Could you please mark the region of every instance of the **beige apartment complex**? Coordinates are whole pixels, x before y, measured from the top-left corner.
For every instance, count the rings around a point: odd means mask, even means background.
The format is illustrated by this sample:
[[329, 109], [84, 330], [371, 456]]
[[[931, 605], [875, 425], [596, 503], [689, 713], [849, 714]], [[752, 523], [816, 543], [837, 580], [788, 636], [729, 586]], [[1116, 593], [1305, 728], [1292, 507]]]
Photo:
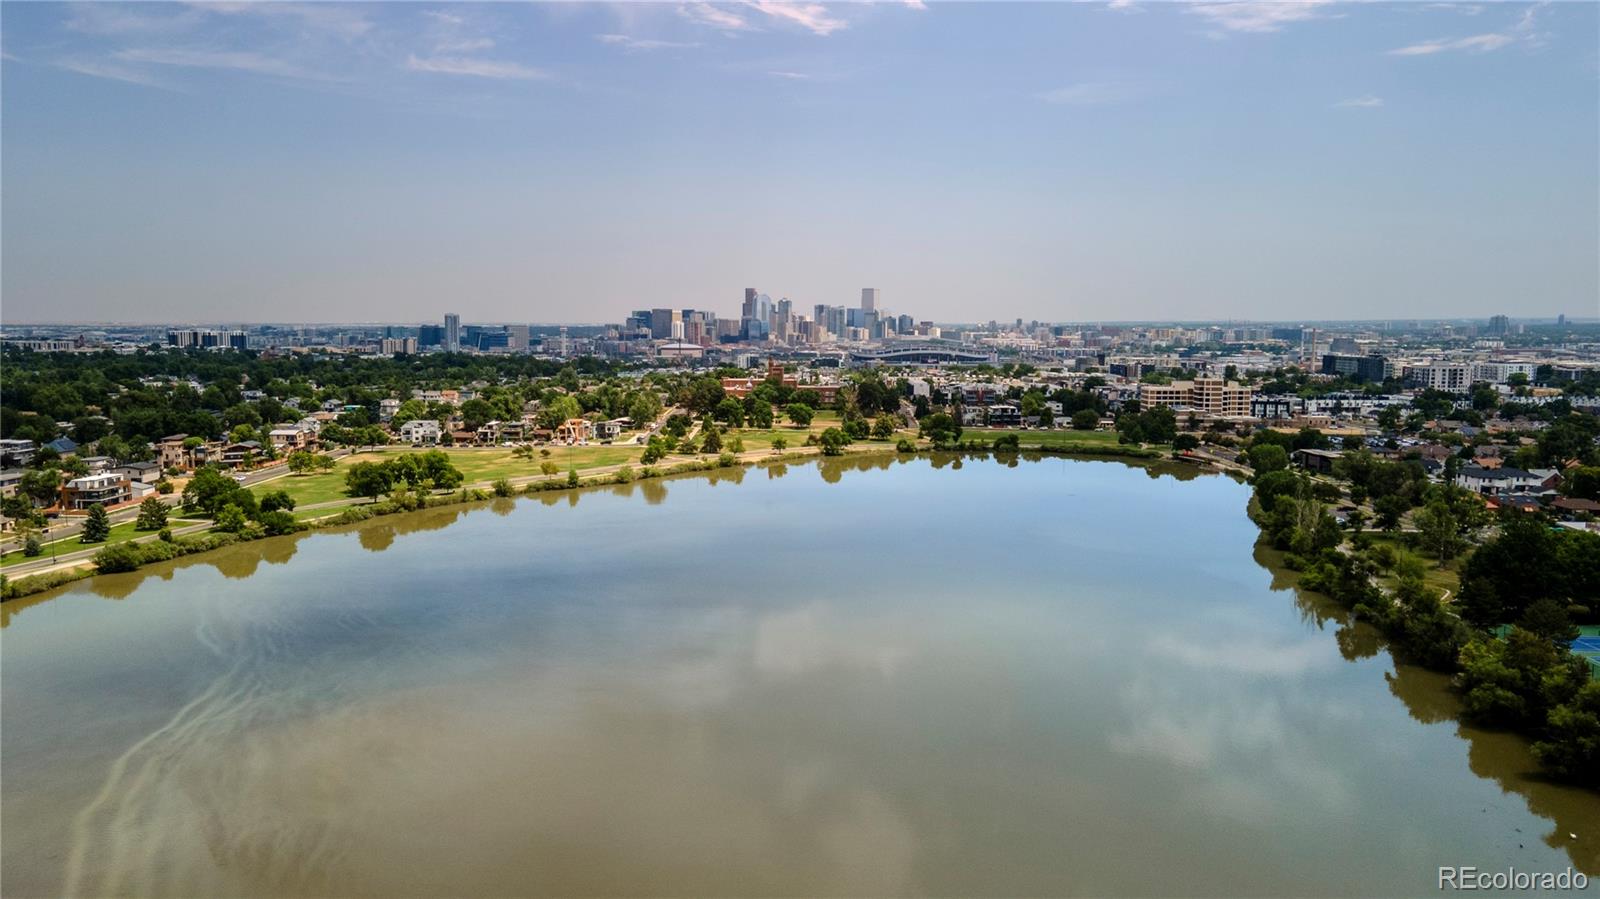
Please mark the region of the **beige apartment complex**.
[[1145, 406], [1163, 405], [1176, 409], [1191, 409], [1220, 417], [1249, 417], [1251, 413], [1251, 401], [1256, 388], [1215, 377], [1197, 377], [1191, 381], [1175, 381], [1169, 384], [1140, 384], [1140, 401]]

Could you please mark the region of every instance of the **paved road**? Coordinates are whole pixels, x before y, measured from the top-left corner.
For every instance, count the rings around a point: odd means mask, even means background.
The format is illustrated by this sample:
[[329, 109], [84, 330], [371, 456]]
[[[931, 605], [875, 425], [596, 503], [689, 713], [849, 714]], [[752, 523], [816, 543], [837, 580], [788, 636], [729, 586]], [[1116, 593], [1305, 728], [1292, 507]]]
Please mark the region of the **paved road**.
[[[89, 564], [93, 557], [106, 544], [97, 544], [69, 551], [58, 551], [54, 557], [48, 553], [34, 560], [6, 566], [2, 572], [9, 578], [34, 575], [73, 568]], [[191, 534], [208, 530], [212, 524], [208, 521], [171, 528], [174, 536]], [[134, 539], [130, 542], [143, 543], [160, 538], [156, 531]]]

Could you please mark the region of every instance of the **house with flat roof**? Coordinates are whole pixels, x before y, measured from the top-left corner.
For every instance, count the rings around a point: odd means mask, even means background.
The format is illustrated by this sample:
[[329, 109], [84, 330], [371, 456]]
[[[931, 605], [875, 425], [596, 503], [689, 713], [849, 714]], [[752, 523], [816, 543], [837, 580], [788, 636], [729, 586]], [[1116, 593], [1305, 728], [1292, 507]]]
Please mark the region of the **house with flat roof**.
[[443, 432], [438, 421], [430, 419], [415, 419], [401, 424], [398, 433], [400, 439], [413, 445], [436, 445], [442, 438]]
[[69, 511], [85, 511], [97, 504], [109, 507], [132, 501], [132, 493], [128, 480], [120, 474], [108, 472], [72, 479], [63, 486], [61, 493], [62, 507]]
[[555, 429], [554, 442], [573, 444], [583, 443], [595, 438], [595, 428], [593, 423], [584, 418], [572, 418], [564, 422]]
[[134, 483], [153, 484], [161, 479], [162, 470], [158, 462], [133, 462], [125, 463], [112, 471], [121, 475]]
[[9, 465], [26, 466], [33, 458], [36, 453], [36, 448], [33, 440], [13, 438], [0, 439], [0, 465]]
[[1332, 473], [1335, 464], [1342, 456], [1341, 452], [1331, 450], [1315, 449], [1299, 449], [1294, 451], [1293, 457], [1296, 464], [1310, 471], [1326, 474]]

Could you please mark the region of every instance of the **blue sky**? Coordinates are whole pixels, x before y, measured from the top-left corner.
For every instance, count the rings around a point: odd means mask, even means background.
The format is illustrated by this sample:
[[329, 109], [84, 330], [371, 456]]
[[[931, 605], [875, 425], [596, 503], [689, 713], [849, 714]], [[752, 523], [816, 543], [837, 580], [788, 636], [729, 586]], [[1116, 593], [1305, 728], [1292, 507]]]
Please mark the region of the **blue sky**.
[[856, 303], [861, 286], [880, 287], [884, 307], [934, 320], [1375, 317], [1600, 314], [1600, 6], [1590, 3], [780, 3], [739, 4], [0, 4], [4, 54], [1, 312], [5, 320], [412, 321], [458, 311], [469, 321], [614, 321], [635, 307], [684, 306], [734, 313], [746, 285], [810, 305]]

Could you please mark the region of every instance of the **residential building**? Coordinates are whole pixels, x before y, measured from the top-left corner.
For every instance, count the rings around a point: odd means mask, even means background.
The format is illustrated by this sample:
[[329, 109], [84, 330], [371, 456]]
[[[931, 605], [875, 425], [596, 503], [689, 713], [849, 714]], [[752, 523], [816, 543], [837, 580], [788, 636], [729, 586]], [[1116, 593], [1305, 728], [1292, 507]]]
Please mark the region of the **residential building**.
[[71, 511], [85, 511], [95, 504], [110, 507], [131, 501], [132, 493], [128, 479], [118, 473], [106, 473], [89, 475], [68, 481], [62, 488], [62, 508]]
[[1454, 393], [1467, 393], [1472, 382], [1470, 365], [1466, 363], [1435, 363], [1407, 368], [1407, 379], [1419, 387]]
[[579, 444], [595, 438], [595, 428], [593, 423], [584, 418], [572, 418], [564, 422], [556, 428], [553, 437], [554, 441], [569, 444]]
[[401, 440], [414, 445], [435, 445], [442, 439], [443, 431], [438, 421], [430, 419], [415, 419], [401, 424], [398, 434]]
[[27, 466], [37, 452], [33, 440], [10, 438], [0, 440], [0, 465], [6, 465]]
[[134, 462], [124, 463], [113, 471], [133, 483], [146, 484], [153, 484], [159, 481], [162, 475], [161, 467], [157, 462], [151, 461], [149, 462]]
[[1197, 377], [1190, 381], [1175, 381], [1169, 384], [1139, 384], [1139, 397], [1142, 405], [1149, 406], [1164, 405], [1174, 409], [1190, 409], [1225, 418], [1246, 418], [1252, 415], [1251, 403], [1256, 388], [1215, 377]]
[[262, 457], [262, 445], [259, 441], [250, 440], [225, 445], [221, 449], [219, 461], [223, 465], [231, 467], [241, 467], [258, 460]]
[[1327, 354], [1322, 357], [1321, 373], [1328, 375], [1343, 376], [1357, 381], [1377, 383], [1386, 379], [1388, 370], [1388, 361], [1381, 355], [1349, 355]]
[[446, 352], [459, 352], [461, 348], [461, 334], [460, 315], [453, 313], [444, 315], [444, 325], [443, 346]]

